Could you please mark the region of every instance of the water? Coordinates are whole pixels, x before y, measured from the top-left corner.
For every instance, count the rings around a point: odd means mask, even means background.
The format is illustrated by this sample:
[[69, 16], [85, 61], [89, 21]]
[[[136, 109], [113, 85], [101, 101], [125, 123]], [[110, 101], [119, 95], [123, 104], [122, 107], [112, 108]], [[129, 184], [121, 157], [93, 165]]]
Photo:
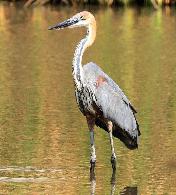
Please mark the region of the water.
[[118, 161], [116, 174], [112, 175], [110, 160], [110, 147], [107, 133], [97, 128], [95, 138], [97, 157], [95, 176], [90, 183], [89, 164], [89, 134], [85, 119], [78, 110], [75, 100], [71, 69], [71, 64], [74, 50], [77, 43], [86, 32], [82, 29], [69, 29], [57, 32], [47, 30], [48, 26], [65, 19], [84, 9], [82, 8], [39, 7], [34, 9], [23, 9], [18, 5], [1, 3], [0, 8], [0, 128], [0, 194], [84, 194], [134, 194], [160, 194], [176, 194], [176, 94], [176, 58], [175, 54], [176, 48], [176, 11], [168, 8], [157, 11], [145, 8], [107, 9], [102, 9], [94, 7], [83, 8], [92, 11], [96, 18], [98, 27], [96, 43], [84, 54], [84, 63], [94, 61], [117, 82], [138, 110], [137, 116], [142, 134], [139, 149], [135, 151], [129, 151], [118, 140], [114, 140]]

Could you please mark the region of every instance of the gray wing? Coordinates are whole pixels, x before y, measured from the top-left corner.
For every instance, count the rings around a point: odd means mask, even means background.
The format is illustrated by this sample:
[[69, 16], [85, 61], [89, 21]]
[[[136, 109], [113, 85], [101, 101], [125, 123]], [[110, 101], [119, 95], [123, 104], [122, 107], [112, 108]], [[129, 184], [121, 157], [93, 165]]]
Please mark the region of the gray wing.
[[[85, 65], [83, 69], [84, 70], [85, 82], [87, 82], [87, 86], [89, 86], [93, 92], [95, 96], [96, 101], [95, 102], [96, 104], [103, 113], [104, 117], [110, 120], [115, 124], [125, 131], [133, 138], [137, 137], [138, 135], [138, 125], [134, 115], [135, 111], [132, 105], [118, 85], [94, 63], [90, 63], [86, 65]], [[105, 80], [102, 84], [97, 87], [96, 83], [99, 76], [103, 77], [106, 79]]]
[[134, 113], [138, 113], [137, 112], [131, 103], [120, 88], [109, 76], [102, 71], [105, 75], [105, 79], [106, 78], [108, 83], [113, 89], [115, 91], [119, 94], [124, 102], [131, 108]]
[[125, 95], [123, 91], [120, 88], [107, 74], [103, 72], [101, 68], [94, 63], [91, 62], [83, 66], [84, 74], [86, 78], [86, 79], [89, 83], [92, 82], [91, 85], [94, 82], [96, 82], [96, 80], [98, 77], [100, 75], [105, 77], [108, 83], [112, 88], [115, 91], [119, 94], [125, 103], [129, 105], [133, 111], [134, 113], [138, 113], [137, 112], [131, 103]]
[[101, 86], [99, 86], [95, 92], [96, 102], [97, 106], [102, 110], [104, 117], [108, 119], [117, 125], [122, 129], [126, 131], [128, 134], [134, 138], [138, 135], [138, 128], [134, 114], [129, 105], [125, 103], [120, 95], [115, 91], [113, 89], [108, 83], [104, 82]]

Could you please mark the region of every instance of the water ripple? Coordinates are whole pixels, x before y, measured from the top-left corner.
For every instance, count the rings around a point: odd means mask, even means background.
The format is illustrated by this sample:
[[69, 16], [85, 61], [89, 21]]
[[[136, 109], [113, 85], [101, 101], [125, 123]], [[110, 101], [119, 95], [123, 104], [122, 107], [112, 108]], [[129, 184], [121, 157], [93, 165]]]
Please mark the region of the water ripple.
[[26, 177], [16, 178], [4, 177], [0, 177], [0, 182], [8, 182], [23, 183], [29, 182], [32, 183], [37, 183], [46, 182], [50, 181], [50, 179], [46, 177], [34, 178], [24, 178]]

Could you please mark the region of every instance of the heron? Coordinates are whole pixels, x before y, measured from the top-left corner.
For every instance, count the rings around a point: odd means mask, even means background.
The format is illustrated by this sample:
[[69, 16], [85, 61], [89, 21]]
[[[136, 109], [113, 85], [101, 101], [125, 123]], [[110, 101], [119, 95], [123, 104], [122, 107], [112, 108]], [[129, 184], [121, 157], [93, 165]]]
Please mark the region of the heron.
[[116, 157], [113, 140], [113, 136], [121, 141], [130, 149], [134, 149], [138, 148], [139, 137], [141, 133], [140, 132], [138, 123], [135, 116], [137, 112], [131, 103], [120, 88], [99, 66], [92, 62], [85, 64], [87, 65], [82, 66], [82, 58], [84, 53], [87, 48], [91, 46], [94, 42], [96, 37], [96, 21], [94, 15], [87, 11], [83, 11], [76, 14], [72, 17], [62, 22], [49, 27], [48, 30], [58, 30], [66, 28], [86, 27], [87, 33], [85, 37], [80, 41], [76, 47], [72, 64], [72, 72], [74, 83], [76, 100], [79, 108], [82, 113], [86, 118], [90, 135], [90, 160], [91, 166], [95, 166], [96, 160], [96, 156], [94, 136], [94, 131], [95, 125], [103, 129], [110, 134], [109, 135], [111, 149], [111, 162], [114, 169], [116, 168]]

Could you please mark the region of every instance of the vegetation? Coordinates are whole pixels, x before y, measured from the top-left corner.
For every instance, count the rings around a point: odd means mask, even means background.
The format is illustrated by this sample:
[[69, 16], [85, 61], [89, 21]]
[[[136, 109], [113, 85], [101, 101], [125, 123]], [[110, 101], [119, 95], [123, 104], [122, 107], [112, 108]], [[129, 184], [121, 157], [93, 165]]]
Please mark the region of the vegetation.
[[[25, 7], [40, 5], [53, 4], [55, 5], [60, 4], [66, 5], [73, 6], [81, 4], [95, 4], [107, 6], [123, 6], [129, 4], [146, 5], [153, 5], [153, 7], [157, 9], [159, 4], [162, 5], [174, 5], [176, 4], [176, 0], [25, 0]], [[13, 0], [14, 1], [21, 1], [19, 0]], [[7, 1], [11, 1], [11, 0], [7, 0]]]

